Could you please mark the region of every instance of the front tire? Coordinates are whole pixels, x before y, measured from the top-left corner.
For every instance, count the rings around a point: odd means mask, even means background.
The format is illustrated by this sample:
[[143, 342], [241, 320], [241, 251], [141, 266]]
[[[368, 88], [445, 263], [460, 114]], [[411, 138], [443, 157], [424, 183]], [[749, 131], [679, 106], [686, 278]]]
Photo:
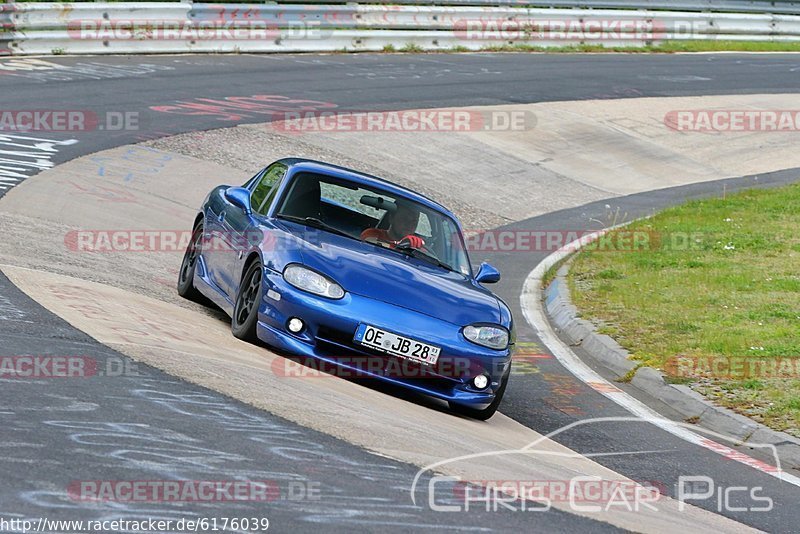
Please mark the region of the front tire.
[[195, 287], [193, 283], [197, 262], [202, 250], [203, 228], [203, 222], [200, 220], [193, 230], [191, 240], [184, 255], [180, 268], [177, 286], [177, 292], [182, 297], [195, 302], [202, 303], [204, 299], [202, 295]]
[[258, 341], [256, 332], [257, 328], [258, 310], [262, 297], [262, 265], [259, 260], [255, 260], [247, 268], [241, 282], [237, 295], [232, 318], [232, 332], [235, 337], [253, 343]]
[[481, 409], [474, 408], [469, 406], [452, 402], [448, 402], [450, 408], [454, 413], [475, 419], [485, 421], [491, 418], [497, 411], [501, 403], [510, 378], [510, 369], [511, 365], [509, 364], [508, 370], [504, 375], [500, 386], [491, 404], [485, 408]]

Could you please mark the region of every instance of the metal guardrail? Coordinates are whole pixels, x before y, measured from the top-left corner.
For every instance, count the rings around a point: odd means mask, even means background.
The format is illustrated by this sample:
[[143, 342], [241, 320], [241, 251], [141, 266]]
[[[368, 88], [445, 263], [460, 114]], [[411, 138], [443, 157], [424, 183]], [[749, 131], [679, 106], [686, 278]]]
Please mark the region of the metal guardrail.
[[[728, 35], [743, 34], [762, 37], [785, 35], [800, 35], [800, 16], [783, 16], [755, 14], [744, 17], [740, 14], [716, 13], [646, 12], [632, 10], [626, 11], [606, 10], [536, 9], [500, 7], [394, 6], [362, 5], [332, 6], [310, 5], [261, 5], [243, 9], [243, 5], [227, 6], [223, 9], [213, 4], [194, 4], [188, 15], [195, 24], [212, 23], [227, 23], [234, 27], [247, 27], [255, 20], [277, 27], [291, 27], [291, 25], [314, 24], [321, 28], [355, 29], [456, 30], [467, 22], [482, 22], [488, 29], [491, 23], [515, 22], [521, 26], [528, 23], [546, 28], [555, 26], [559, 23], [577, 23], [593, 20], [600, 21], [641, 22], [655, 33], [686, 33], [689, 25], [694, 33], [709, 35]], [[633, 31], [632, 25], [618, 29], [622, 33]]]
[[[508, 44], [528, 44], [545, 47], [592, 43], [614, 46], [642, 46], [670, 40], [740, 40], [785, 41], [800, 40], [800, 15], [603, 9], [513, 7], [510, 3], [502, 7], [380, 4], [213, 4], [168, 2], [86, 3], [64, 4], [0, 4], [0, 54], [22, 55], [63, 53], [78, 54], [129, 53], [373, 51], [388, 48], [452, 49], [456, 47], [473, 50]], [[719, 1], [729, 6], [738, 0]], [[629, 0], [616, 0], [616, 6]], [[638, 0], [638, 6], [649, 2]]]
[[12, 17], [11, 6], [10, 4], [0, 4], [0, 55], [7, 55], [11, 54], [11, 41], [9, 33], [14, 31], [14, 22]]
[[27, 31], [39, 29], [66, 29], [66, 25], [89, 21], [106, 21], [125, 20], [150, 21], [156, 23], [167, 21], [186, 21], [193, 4], [186, 2], [156, 2], [94, 3], [86, 2], [65, 4], [51, 3], [30, 3], [0, 4], [8, 9], [4, 12], [11, 16], [16, 31]]
[[[518, 7], [596, 9], [635, 9], [698, 12], [723, 12], [777, 14], [800, 14], [800, 2], [784, 0], [554, 0], [550, 1], [538, 0], [369, 0], [370, 4], [422, 5], [503, 7], [514, 6]], [[348, 4], [353, 0], [302, 0], [309, 4]], [[250, 6], [254, 4], [242, 4]]]
[[[553, 8], [602, 9], [636, 9], [699, 12], [726, 12], [782, 14], [800, 14], [800, 1], [784, 0], [368, 0], [369, 4], [438, 6], [526, 7]], [[270, 3], [286, 5], [303, 3], [308, 4], [325, 4], [330, 5], [355, 3], [351, 0], [253, 0], [249, 1], [221, 0], [217, 4], [239, 4], [249, 6]], [[102, 0], [75, 0], [70, 4], [75, 5], [95, 3], [102, 3]], [[167, 2], [171, 0], [158, 0], [154, 3]]]

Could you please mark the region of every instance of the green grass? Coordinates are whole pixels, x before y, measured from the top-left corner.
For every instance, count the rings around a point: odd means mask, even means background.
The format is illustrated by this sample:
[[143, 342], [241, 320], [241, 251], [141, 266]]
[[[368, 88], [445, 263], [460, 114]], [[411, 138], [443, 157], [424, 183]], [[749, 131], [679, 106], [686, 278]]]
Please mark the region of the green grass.
[[668, 52], [706, 52], [729, 51], [760, 52], [781, 52], [785, 51], [794, 52], [800, 52], [800, 42], [755, 41], [701, 40], [703, 41], [671, 41], [657, 47], [657, 51]]
[[[544, 47], [526, 43], [510, 44], [501, 44], [484, 47], [479, 52], [512, 52], [523, 53], [527, 52], [544, 53], [652, 53], [711, 52], [800, 52], [800, 42], [745, 41], [700, 40], [696, 41], [672, 41], [661, 44], [637, 47], [631, 46], [604, 46], [600, 44], [584, 44], [555, 47]], [[417, 45], [408, 45], [399, 49], [390, 44], [384, 47], [383, 52], [444, 53], [454, 53], [471, 52], [465, 46], [455, 46], [448, 49], [426, 50]]]
[[679, 356], [691, 358], [734, 358], [741, 361], [800, 357], [800, 184], [769, 190], [750, 190], [732, 196], [694, 202], [670, 209], [611, 234], [620, 237], [633, 234], [647, 236], [648, 242], [638, 250], [618, 251], [595, 249], [578, 253], [569, 275], [571, 295], [582, 316], [601, 326], [601, 331], [613, 337], [641, 363], [671, 372], [674, 378], [704, 381], [704, 390], [717, 401], [781, 429], [800, 428], [800, 376], [778, 380], [768, 376], [724, 377], [698, 373], [696, 377], [677, 372], [666, 364]]
[[542, 278], [542, 289], [546, 289], [555, 278], [556, 278], [558, 271], [561, 267], [569, 258], [565, 258], [557, 262], [547, 269]]
[[400, 52], [407, 53], [419, 53], [424, 51], [423, 48], [416, 44], [412, 43], [407, 43], [407, 44], [403, 46], [400, 50]]
[[493, 52], [534, 52], [557, 53], [672, 53], [687, 52], [720, 52], [725, 51], [748, 52], [800, 52], [800, 42], [745, 41], [707, 40], [668, 41], [658, 45], [638, 46], [604, 46], [600, 44], [585, 44], [557, 47], [544, 47], [528, 44], [509, 44], [484, 47], [482, 51]]

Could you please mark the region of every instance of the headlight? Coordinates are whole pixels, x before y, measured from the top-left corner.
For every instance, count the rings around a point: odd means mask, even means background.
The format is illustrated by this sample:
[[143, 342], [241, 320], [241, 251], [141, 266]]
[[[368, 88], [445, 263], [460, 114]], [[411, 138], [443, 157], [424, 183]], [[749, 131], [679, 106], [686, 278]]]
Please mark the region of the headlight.
[[490, 348], [500, 350], [504, 349], [508, 346], [509, 338], [508, 331], [504, 328], [499, 326], [477, 325], [470, 325], [463, 328], [463, 335], [470, 341], [476, 344]]
[[297, 264], [287, 266], [282, 276], [288, 283], [299, 289], [318, 295], [333, 299], [341, 299], [344, 295], [344, 291], [341, 286], [330, 280], [324, 276], [314, 271]]

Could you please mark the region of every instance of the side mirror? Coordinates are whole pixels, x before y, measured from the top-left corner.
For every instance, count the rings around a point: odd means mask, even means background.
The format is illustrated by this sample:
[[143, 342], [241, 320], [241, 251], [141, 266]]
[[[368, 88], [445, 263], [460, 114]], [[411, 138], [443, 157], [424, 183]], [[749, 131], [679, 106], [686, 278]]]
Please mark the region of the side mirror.
[[227, 201], [243, 210], [245, 214], [250, 214], [252, 210], [251, 205], [251, 194], [248, 189], [241, 187], [230, 187], [225, 191], [224, 196]]
[[496, 283], [501, 279], [500, 273], [497, 269], [488, 263], [486, 262], [481, 263], [477, 274], [475, 280], [479, 283]]

